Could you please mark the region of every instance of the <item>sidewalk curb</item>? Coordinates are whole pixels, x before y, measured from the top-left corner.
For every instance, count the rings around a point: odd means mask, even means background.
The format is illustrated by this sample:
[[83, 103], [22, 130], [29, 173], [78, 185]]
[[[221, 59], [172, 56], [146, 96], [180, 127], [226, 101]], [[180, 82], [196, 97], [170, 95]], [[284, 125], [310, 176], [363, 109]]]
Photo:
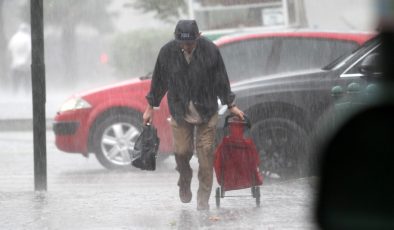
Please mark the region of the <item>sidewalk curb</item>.
[[[0, 132], [13, 131], [26, 131], [33, 130], [33, 120], [28, 118], [23, 119], [23, 118], [19, 119], [4, 119], [0, 120]], [[46, 129], [48, 130], [52, 130], [52, 127], [53, 119], [46, 119]]]

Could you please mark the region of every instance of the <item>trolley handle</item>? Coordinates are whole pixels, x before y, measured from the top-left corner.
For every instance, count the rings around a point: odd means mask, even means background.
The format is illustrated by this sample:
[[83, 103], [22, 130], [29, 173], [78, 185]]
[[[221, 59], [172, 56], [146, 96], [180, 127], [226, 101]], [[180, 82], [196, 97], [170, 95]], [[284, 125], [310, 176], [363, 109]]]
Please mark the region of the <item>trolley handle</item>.
[[[240, 120], [240, 122], [244, 123], [245, 126], [249, 129], [251, 129], [251, 125], [252, 126], [249, 118], [245, 115], [244, 116], [244, 120]], [[237, 115], [231, 114], [229, 115], [227, 115], [225, 119], [225, 121], [224, 128], [228, 127], [229, 119], [234, 117]]]

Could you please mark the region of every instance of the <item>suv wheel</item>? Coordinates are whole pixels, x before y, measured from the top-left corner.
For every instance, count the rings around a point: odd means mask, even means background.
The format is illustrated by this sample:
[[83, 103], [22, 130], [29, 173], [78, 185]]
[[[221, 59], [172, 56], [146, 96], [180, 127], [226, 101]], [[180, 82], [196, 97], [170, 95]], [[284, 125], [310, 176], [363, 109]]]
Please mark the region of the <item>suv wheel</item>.
[[259, 121], [253, 124], [251, 131], [255, 143], [260, 155], [260, 169], [266, 177], [285, 179], [291, 177], [300, 177], [305, 171], [305, 164], [308, 149], [308, 141], [306, 132], [298, 125], [290, 120], [279, 118], [271, 118]]
[[134, 149], [135, 142], [142, 131], [142, 125], [133, 114], [119, 114], [109, 116], [100, 122], [97, 126], [93, 135], [93, 146], [96, 157], [103, 166], [109, 169], [124, 169], [131, 168], [131, 160], [129, 152]]

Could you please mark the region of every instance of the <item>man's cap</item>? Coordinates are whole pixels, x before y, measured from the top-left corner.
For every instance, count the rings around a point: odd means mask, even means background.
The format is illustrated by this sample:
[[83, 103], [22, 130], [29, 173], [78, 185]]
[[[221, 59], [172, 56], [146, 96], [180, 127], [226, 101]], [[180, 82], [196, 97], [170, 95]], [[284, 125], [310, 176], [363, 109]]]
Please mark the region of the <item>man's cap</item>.
[[179, 41], [180, 42], [189, 42], [194, 41], [198, 38], [199, 32], [199, 30], [197, 24], [195, 20], [179, 20], [177, 24], [175, 30], [175, 40]]

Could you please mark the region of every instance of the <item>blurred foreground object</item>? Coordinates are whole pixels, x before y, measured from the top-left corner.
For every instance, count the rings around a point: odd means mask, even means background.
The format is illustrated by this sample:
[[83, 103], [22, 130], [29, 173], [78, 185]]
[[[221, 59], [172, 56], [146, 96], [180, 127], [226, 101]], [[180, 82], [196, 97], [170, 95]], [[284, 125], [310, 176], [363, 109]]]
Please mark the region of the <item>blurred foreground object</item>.
[[[361, 67], [361, 71], [375, 72], [369, 80], [380, 83], [378, 97], [365, 103], [366, 106], [350, 116], [328, 141], [326, 146], [322, 151], [320, 170], [321, 181], [318, 188], [317, 209], [317, 221], [321, 229], [394, 229], [394, 186], [392, 182], [394, 178], [394, 169], [392, 165], [394, 161], [394, 143], [391, 135], [394, 129], [394, 106], [393, 79], [394, 67], [391, 63], [394, 44], [394, 22], [393, 17], [394, 1], [381, 1], [379, 7], [381, 18], [379, 29], [382, 43], [380, 55], [372, 57], [366, 65]], [[370, 93], [376, 93], [376, 85], [372, 84], [365, 89]], [[380, 76], [372, 66], [379, 66], [384, 73]], [[338, 88], [332, 92], [342, 92]]]
[[317, 213], [318, 221], [322, 229], [394, 229], [394, 186], [392, 182], [394, 175], [394, 169], [391, 165], [394, 161], [394, 149], [391, 134], [394, 129], [394, 105], [388, 102], [382, 102], [360, 112], [355, 115], [347, 122], [342, 127], [329, 142], [328, 146], [323, 151], [322, 163], [320, 169], [321, 183], [319, 188], [318, 207]]

